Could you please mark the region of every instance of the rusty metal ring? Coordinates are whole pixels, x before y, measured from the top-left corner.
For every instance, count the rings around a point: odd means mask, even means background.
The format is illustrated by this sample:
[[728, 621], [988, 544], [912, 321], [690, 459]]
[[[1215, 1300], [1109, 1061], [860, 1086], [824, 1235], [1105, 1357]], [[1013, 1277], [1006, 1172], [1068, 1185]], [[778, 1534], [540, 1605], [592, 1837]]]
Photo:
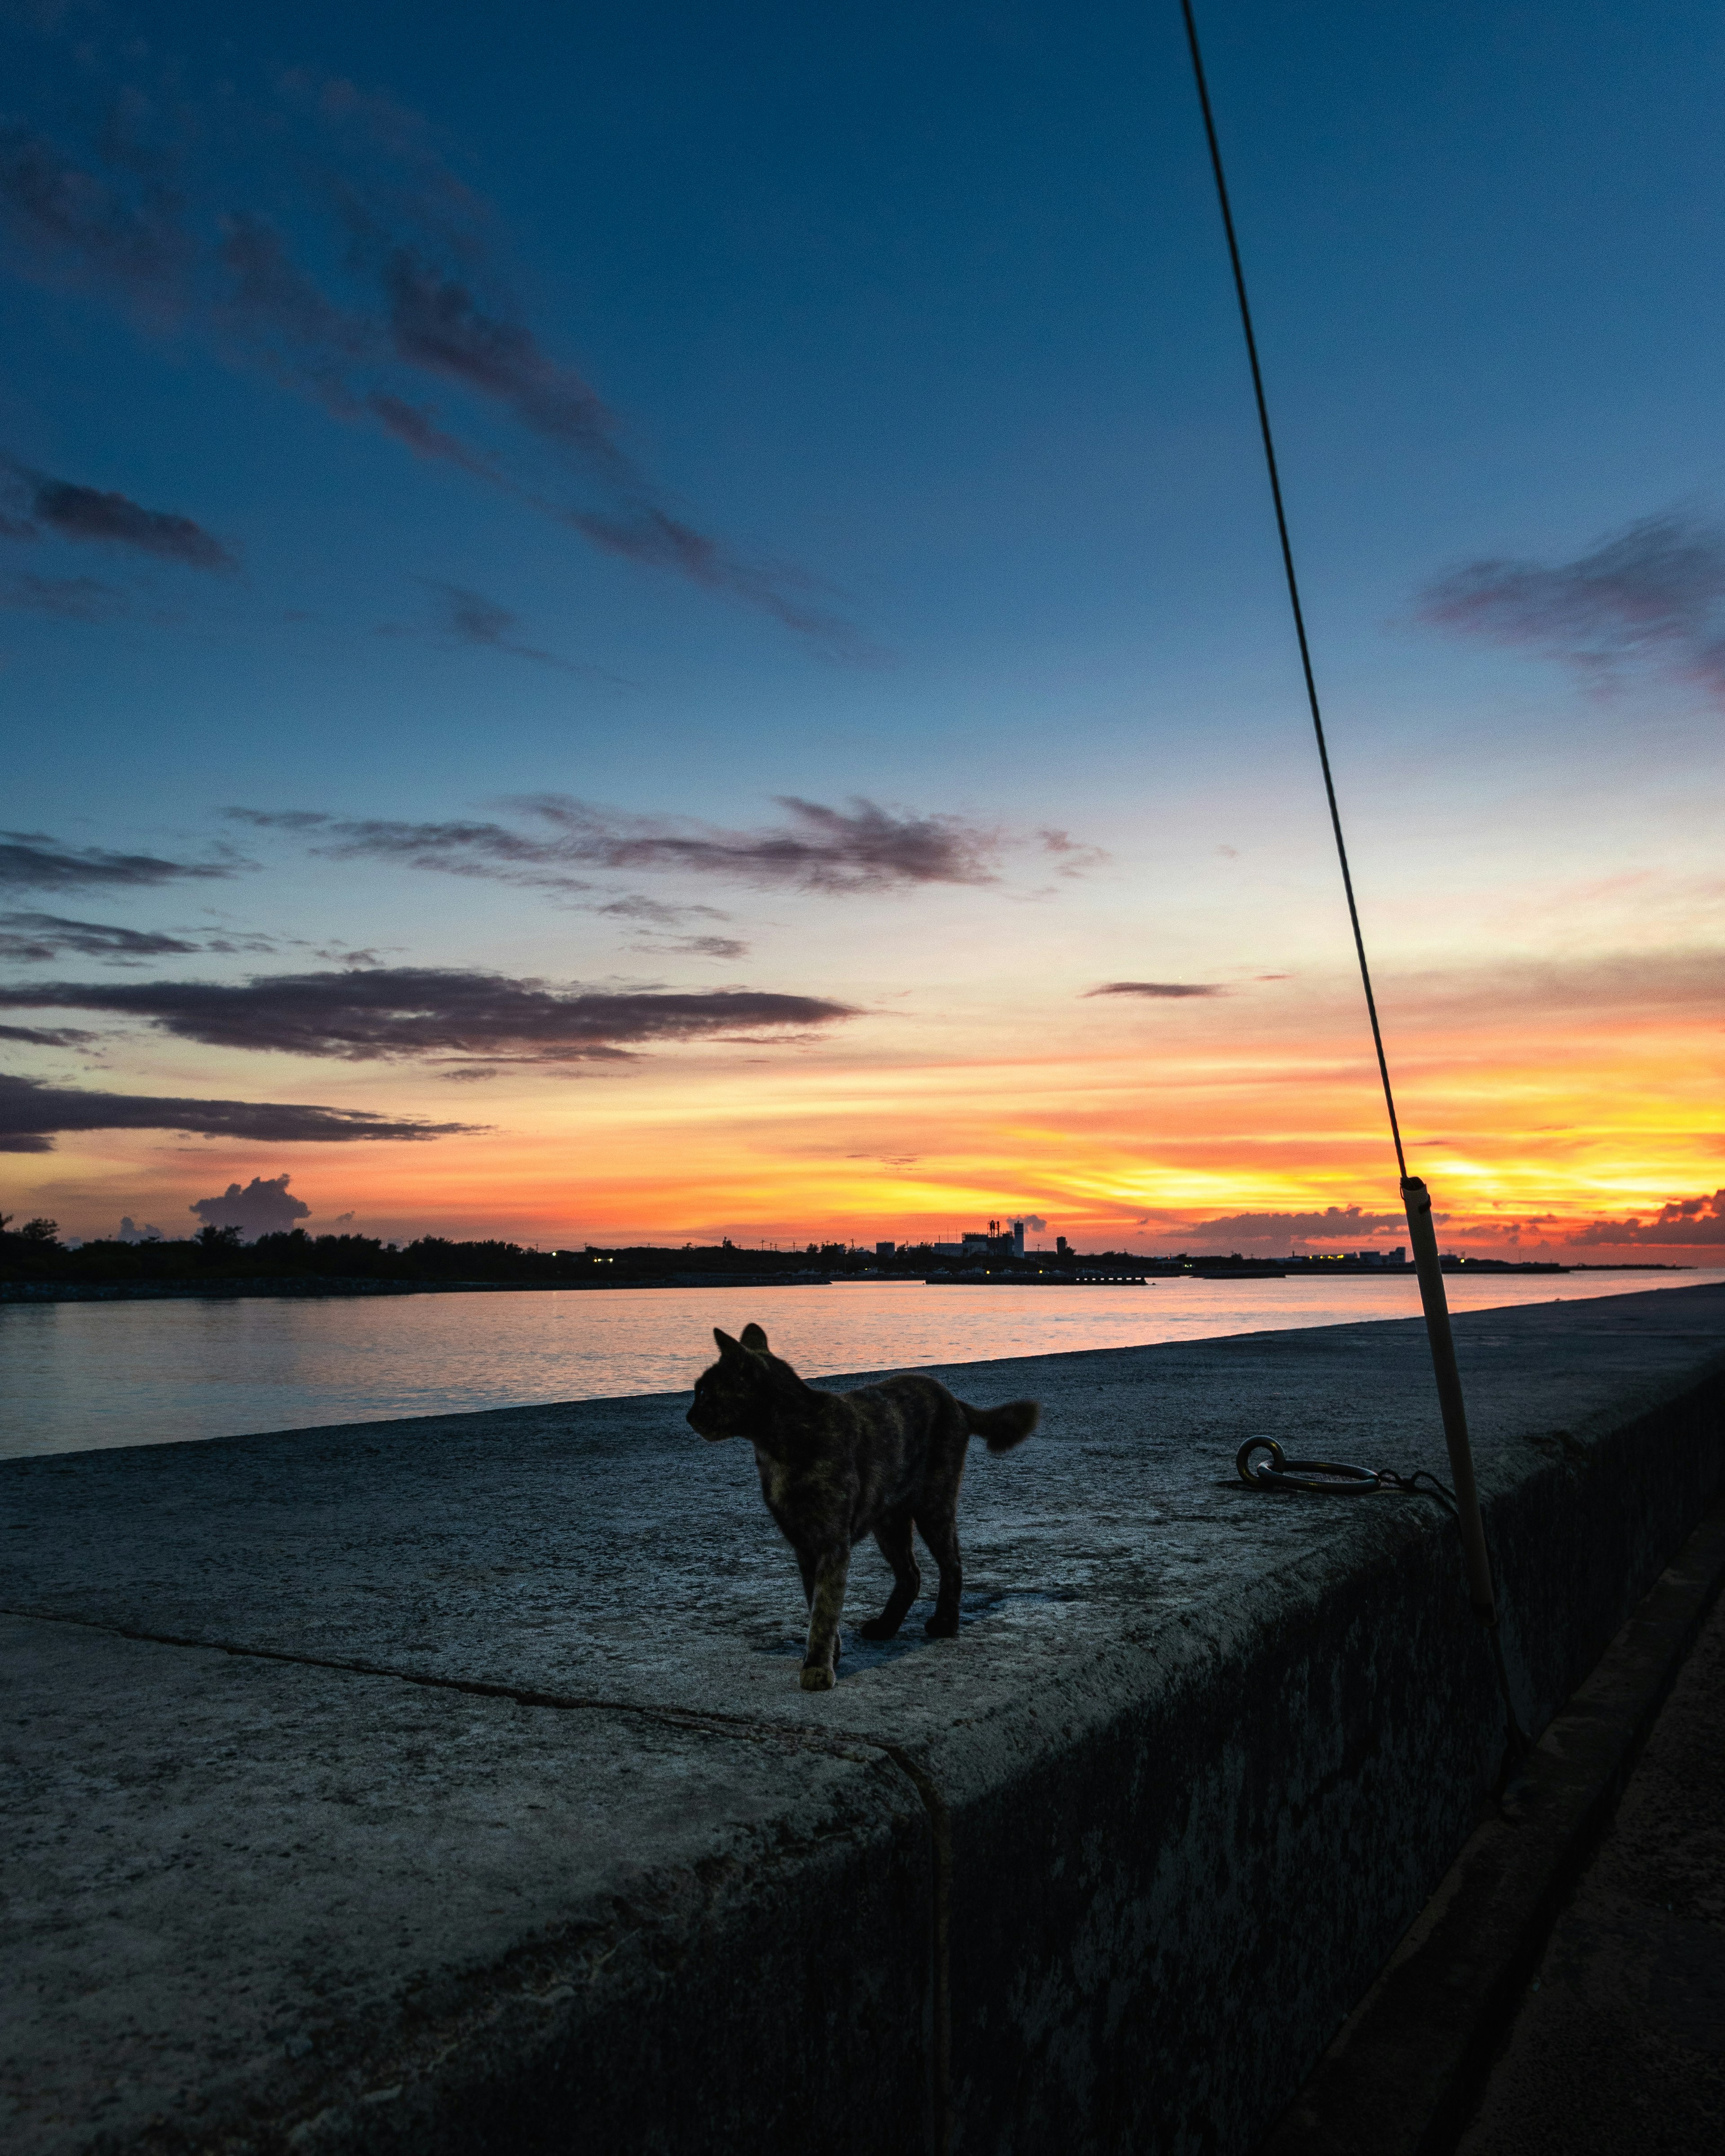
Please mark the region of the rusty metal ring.
[[[1276, 1439], [1259, 1436], [1248, 1439], [1236, 1455], [1236, 1469], [1243, 1482], [1252, 1488], [1269, 1491], [1295, 1490], [1328, 1495], [1368, 1494], [1384, 1486], [1377, 1471], [1343, 1463], [1289, 1460]], [[1261, 1463], [1254, 1460], [1253, 1455], [1268, 1455]]]

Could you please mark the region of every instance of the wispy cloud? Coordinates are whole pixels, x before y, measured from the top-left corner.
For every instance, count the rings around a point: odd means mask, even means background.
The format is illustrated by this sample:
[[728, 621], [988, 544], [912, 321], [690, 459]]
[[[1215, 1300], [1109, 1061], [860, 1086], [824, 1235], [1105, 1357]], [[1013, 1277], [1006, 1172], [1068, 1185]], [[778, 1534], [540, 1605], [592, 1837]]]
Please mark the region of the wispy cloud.
[[[856, 642], [809, 577], [744, 555], [689, 523], [624, 447], [619, 418], [579, 369], [552, 352], [508, 289], [496, 213], [448, 167], [421, 118], [341, 79], [295, 69], [257, 96], [229, 82], [200, 89], [190, 66], [44, 14], [39, 49], [53, 121], [0, 127], [0, 234], [14, 274], [90, 291], [147, 330], [198, 335], [228, 364], [261, 372], [349, 424], [376, 428], [418, 456], [444, 464], [553, 519], [599, 549], [742, 600], [835, 649]], [[264, 209], [292, 202], [291, 223]]]
[[[310, 810], [266, 811], [233, 807], [225, 812], [228, 819], [259, 830], [276, 830], [311, 841], [313, 854], [326, 859], [377, 859], [426, 871], [489, 880], [546, 890], [567, 899], [592, 893], [596, 889], [590, 877], [573, 875], [568, 865], [576, 856], [552, 839], [511, 829], [490, 819], [461, 819], [416, 823], [391, 819], [347, 819]], [[622, 901], [607, 901], [608, 910], [618, 910]]]
[[[422, 824], [385, 819], [350, 819], [304, 811], [228, 810], [229, 817], [257, 828], [285, 829], [314, 839], [313, 850], [329, 857], [388, 857], [438, 872], [489, 877], [568, 892], [589, 892], [593, 886], [574, 870], [683, 870], [755, 886], [850, 895], [932, 884], [982, 885], [999, 881], [998, 860], [1009, 842], [1006, 834], [957, 816], [889, 809], [858, 797], [843, 809], [791, 796], [777, 798], [787, 821], [752, 830], [726, 829], [691, 819], [643, 816], [600, 808], [568, 796], [544, 793], [509, 803], [539, 828], [526, 829], [486, 819]], [[604, 910], [640, 915], [661, 902], [630, 898], [604, 901]]]
[[[1405, 1227], [1405, 1216], [1399, 1212], [1370, 1212], [1354, 1204], [1345, 1207], [1330, 1206], [1322, 1210], [1249, 1212], [1201, 1221], [1192, 1229], [1192, 1233], [1236, 1231], [1344, 1240], [1378, 1229]], [[1449, 1216], [1437, 1214], [1434, 1218], [1443, 1220]]]
[[27, 1045], [63, 1049], [80, 1047], [100, 1039], [98, 1034], [86, 1029], [72, 1028], [42, 1028], [0, 1025], [0, 1040]]
[[0, 989], [0, 1008], [100, 1011], [143, 1019], [177, 1037], [219, 1047], [351, 1060], [446, 1057], [552, 1063], [623, 1060], [648, 1044], [809, 1031], [858, 1014], [852, 1007], [823, 998], [742, 989], [689, 992], [554, 988], [542, 982], [450, 968], [382, 968], [255, 978], [246, 983], [49, 983]]
[[1085, 997], [1125, 997], [1172, 1000], [1219, 996], [1229, 993], [1223, 984], [1134, 981], [1118, 981], [1105, 983], [1084, 993]]
[[80, 921], [42, 912], [0, 913], [0, 959], [26, 963], [44, 963], [67, 952], [131, 964], [161, 956], [192, 954], [205, 947], [198, 942], [162, 933], [131, 930], [121, 926]]
[[1065, 829], [1043, 826], [1035, 834], [1044, 850], [1060, 861], [1056, 873], [1069, 879], [1080, 877], [1106, 864], [1110, 858], [1103, 849], [1074, 839]]
[[[1247, 1212], [1204, 1220], [1181, 1229], [1159, 1229], [1163, 1240], [1180, 1240], [1196, 1251], [1225, 1244], [1282, 1255], [1315, 1245], [1323, 1248], [1371, 1244], [1375, 1231], [1406, 1229], [1405, 1218], [1401, 1213], [1367, 1211], [1356, 1205], [1331, 1206], [1322, 1210]], [[1441, 1224], [1450, 1217], [1441, 1213], [1434, 1216]]]
[[484, 1127], [389, 1118], [364, 1111], [298, 1105], [137, 1096], [55, 1086], [28, 1078], [0, 1073], [0, 1152], [36, 1153], [49, 1152], [59, 1134], [115, 1129], [154, 1129], [274, 1143], [418, 1141], [470, 1132]]
[[120, 547], [205, 571], [232, 572], [239, 566], [234, 552], [187, 516], [146, 508], [123, 494], [57, 478], [35, 470], [6, 452], [0, 452], [0, 497], [20, 514], [0, 524], [5, 537], [36, 540], [47, 531], [65, 538]]
[[98, 579], [89, 578], [48, 578], [26, 572], [0, 578], [0, 608], [8, 612], [39, 613], [59, 619], [91, 623], [114, 619], [131, 612], [131, 603], [125, 593]]
[[652, 503], [638, 502], [619, 511], [564, 511], [561, 518], [601, 550], [648, 567], [672, 571], [698, 584], [742, 598], [778, 619], [784, 625], [855, 658], [869, 656], [868, 647], [854, 629], [833, 613], [817, 580], [779, 563], [769, 567], [739, 562], [713, 541]]
[[953, 816], [895, 812], [858, 796], [842, 809], [793, 796], [775, 797], [788, 823], [750, 831], [726, 830], [686, 820], [625, 815], [594, 808], [567, 797], [544, 795], [526, 798], [518, 805], [552, 825], [572, 856], [609, 870], [675, 869], [715, 875], [754, 885], [846, 894], [927, 884], [982, 884], [999, 880], [994, 862], [1004, 843], [1003, 834]]
[[1635, 1246], [1703, 1247], [1725, 1245], [1725, 1188], [1712, 1194], [1668, 1203], [1653, 1217], [1645, 1220], [1635, 1216], [1622, 1221], [1601, 1220], [1563, 1238], [1572, 1247]]
[[749, 946], [740, 939], [714, 935], [693, 935], [668, 939], [657, 944], [644, 941], [633, 947], [658, 951], [670, 954], [684, 954], [725, 961], [736, 960], [747, 955]]
[[124, 854], [98, 848], [78, 849], [64, 845], [47, 834], [30, 831], [0, 830], [0, 888], [65, 890], [84, 887], [143, 888], [182, 879], [218, 879], [233, 876], [244, 864], [235, 861], [192, 863], [173, 861], [147, 855]]
[[1464, 564], [1434, 583], [1420, 596], [1419, 616], [1431, 624], [1508, 645], [1526, 648], [1572, 665], [1592, 682], [1605, 686], [1625, 668], [1639, 667], [1699, 686], [1725, 699], [1725, 530], [1693, 514], [1674, 510], [1642, 519], [1584, 553], [1553, 565], [1506, 558], [1486, 558]]
[[672, 904], [639, 893], [624, 893], [614, 898], [593, 901], [591, 909], [594, 913], [652, 927], [670, 929], [694, 916], [722, 920], [730, 917], [720, 909], [698, 903]]
[[428, 636], [446, 645], [491, 650], [524, 659], [570, 674], [581, 674], [614, 681], [619, 678], [594, 667], [578, 665], [542, 647], [526, 643], [513, 634], [520, 626], [520, 618], [514, 613], [470, 588], [429, 578], [420, 580], [432, 598], [432, 622], [418, 629], [396, 622], [382, 624], [377, 634], [386, 636]]

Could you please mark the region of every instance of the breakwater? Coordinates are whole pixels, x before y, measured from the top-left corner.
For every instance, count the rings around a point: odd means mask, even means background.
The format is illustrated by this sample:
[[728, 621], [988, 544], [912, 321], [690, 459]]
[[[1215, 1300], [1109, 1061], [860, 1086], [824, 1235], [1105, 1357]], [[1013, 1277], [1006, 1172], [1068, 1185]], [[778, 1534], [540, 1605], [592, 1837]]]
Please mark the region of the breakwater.
[[[968, 1591], [959, 1640], [848, 1645], [835, 1691], [797, 1688], [800, 1596], [742, 1446], [701, 1446], [665, 1396], [12, 1462], [0, 1468], [0, 1549], [13, 1683], [8, 2145], [22, 2150], [580, 2151], [1250, 2151], [1462, 1845], [1498, 1761], [1501, 1732], [1490, 1661], [1467, 1609], [1453, 1530], [1435, 1507], [1386, 1494], [1345, 1502], [1266, 1498], [1230, 1479], [1241, 1438], [1276, 1434], [1296, 1453], [1442, 1469], [1423, 1328], [1405, 1320], [966, 1366], [952, 1378], [978, 1404], [1029, 1391], [1045, 1400], [1044, 1429], [1009, 1458], [973, 1460], [961, 1513]], [[1702, 1287], [1471, 1313], [1456, 1321], [1520, 1712], [1536, 1727], [1572, 1689], [1725, 1480], [1725, 1289]], [[885, 1568], [859, 1552], [848, 1615], [870, 1614]]]

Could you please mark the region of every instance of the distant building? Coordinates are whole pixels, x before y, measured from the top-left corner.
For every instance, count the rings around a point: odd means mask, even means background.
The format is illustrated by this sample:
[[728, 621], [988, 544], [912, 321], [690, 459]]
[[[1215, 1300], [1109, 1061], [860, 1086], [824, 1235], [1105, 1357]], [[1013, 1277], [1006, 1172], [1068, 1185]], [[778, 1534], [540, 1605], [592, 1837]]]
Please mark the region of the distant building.
[[875, 1251], [876, 1258], [887, 1258], [895, 1255], [896, 1247], [895, 1240], [880, 1240], [876, 1242]]
[[1015, 1219], [1006, 1229], [999, 1219], [993, 1219], [984, 1231], [966, 1231], [960, 1242], [937, 1242], [930, 1246], [936, 1254], [947, 1256], [965, 1256], [978, 1259], [993, 1255], [1022, 1257], [1024, 1254], [1024, 1222]]

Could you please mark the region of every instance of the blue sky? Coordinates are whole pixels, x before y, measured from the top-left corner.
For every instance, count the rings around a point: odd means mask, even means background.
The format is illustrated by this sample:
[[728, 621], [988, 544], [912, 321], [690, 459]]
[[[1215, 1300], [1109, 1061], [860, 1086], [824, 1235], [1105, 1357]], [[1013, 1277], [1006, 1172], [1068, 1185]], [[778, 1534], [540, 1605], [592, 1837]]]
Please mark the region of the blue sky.
[[[127, 891], [126, 921], [183, 936], [210, 911], [301, 967], [318, 951], [571, 980], [738, 984], [868, 1004], [926, 990], [945, 1009], [978, 984], [984, 1032], [1014, 982], [1054, 1025], [1086, 977], [1240, 978], [1347, 959], [1240, 344], [1177, 9], [1039, 5], [868, 10], [526, 8], [483, 23], [465, 8], [8, 8], [7, 305], [0, 320], [0, 440], [23, 512], [54, 481], [192, 521], [234, 567], [35, 516], [34, 536], [0, 543], [11, 818], [65, 844], [259, 864], [224, 880]], [[1719, 597], [1724, 184], [1715, 152], [1725, 25], [1703, 8], [1243, 6], [1200, 10], [1345, 803], [1387, 963], [1489, 967], [1493, 934], [1528, 963], [1712, 944], [1719, 690], [1695, 658]], [[737, 832], [773, 824], [777, 797], [877, 802], [1001, 834], [1004, 886], [908, 880], [850, 901], [710, 872], [603, 885], [683, 912], [662, 934], [477, 873], [430, 876], [379, 854], [311, 858], [304, 831], [224, 822], [225, 807], [416, 821], [507, 817], [498, 802], [546, 793]], [[1434, 623], [1420, 595], [1482, 557], [1558, 566], [1666, 511], [1707, 556], [1688, 628], [1621, 639], [1623, 609], [1545, 632], [1512, 597]], [[401, 277], [422, 311], [455, 301], [503, 371], [488, 390], [403, 342]], [[32, 1050], [28, 1075], [167, 1090], [137, 1034], [96, 1050]], [[239, 231], [280, 250], [298, 296], [245, 309], [219, 256]], [[42, 160], [106, 192], [73, 239], [43, 211]], [[416, 456], [375, 400], [459, 447]], [[672, 529], [697, 572], [643, 560], [643, 534]], [[173, 1089], [236, 1091], [234, 1065], [193, 1062]], [[240, 979], [257, 948], [200, 952], [201, 978]], [[1038, 854], [1039, 827], [1107, 855]], [[370, 1065], [357, 1074], [397, 1105], [404, 1081]]]

